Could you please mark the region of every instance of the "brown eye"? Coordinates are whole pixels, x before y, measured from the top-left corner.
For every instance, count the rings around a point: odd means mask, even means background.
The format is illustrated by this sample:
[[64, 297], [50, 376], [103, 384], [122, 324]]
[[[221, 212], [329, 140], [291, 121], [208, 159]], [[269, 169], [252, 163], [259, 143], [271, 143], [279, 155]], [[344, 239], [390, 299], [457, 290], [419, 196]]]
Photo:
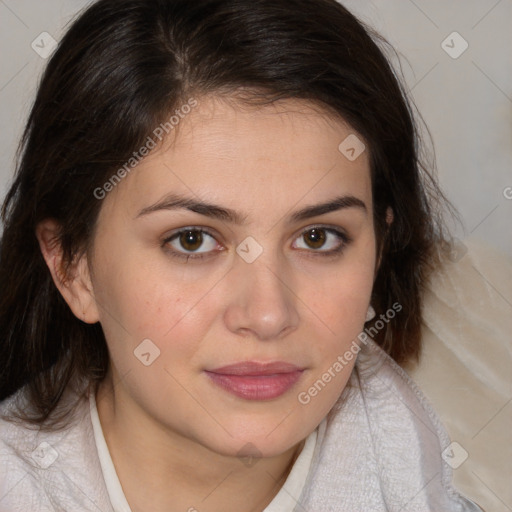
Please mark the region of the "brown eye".
[[324, 229], [313, 228], [309, 230], [303, 234], [303, 239], [307, 246], [313, 249], [318, 249], [322, 247], [325, 243], [327, 237], [326, 233]]
[[292, 246], [294, 248], [303, 250], [307, 250], [312, 253], [317, 253], [321, 255], [327, 255], [341, 252], [351, 241], [346, 234], [334, 228], [322, 227], [312, 227], [303, 231], [298, 238], [296, 238]]
[[180, 232], [179, 241], [183, 248], [188, 251], [195, 251], [200, 248], [203, 242], [203, 235], [201, 231], [193, 230], [195, 231], [185, 231], [181, 233]]
[[209, 253], [219, 249], [219, 245], [214, 237], [207, 232], [201, 229], [196, 229], [188, 228], [177, 232], [164, 242], [169, 245], [175, 253], [180, 253], [186, 255]]

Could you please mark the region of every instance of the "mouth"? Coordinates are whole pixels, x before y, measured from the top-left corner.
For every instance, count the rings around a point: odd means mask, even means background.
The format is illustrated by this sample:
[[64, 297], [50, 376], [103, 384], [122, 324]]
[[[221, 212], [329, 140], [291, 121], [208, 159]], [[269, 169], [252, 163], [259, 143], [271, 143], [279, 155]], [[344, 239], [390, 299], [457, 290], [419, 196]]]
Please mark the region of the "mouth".
[[304, 372], [304, 368], [283, 362], [262, 363], [250, 361], [246, 361], [210, 370], [205, 370], [206, 375], [210, 378], [213, 383], [222, 389], [240, 398], [259, 401], [274, 399], [286, 393], [298, 382]]

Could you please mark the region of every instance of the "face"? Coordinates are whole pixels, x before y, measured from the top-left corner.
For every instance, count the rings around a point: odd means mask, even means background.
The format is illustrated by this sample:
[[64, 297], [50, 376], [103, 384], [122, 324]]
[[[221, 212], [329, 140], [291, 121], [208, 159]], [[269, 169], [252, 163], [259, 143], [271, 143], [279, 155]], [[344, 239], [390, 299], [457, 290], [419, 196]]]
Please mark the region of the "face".
[[204, 98], [182, 121], [167, 143], [146, 157], [103, 201], [89, 263], [92, 270], [91, 286], [111, 356], [111, 376], [117, 387], [135, 405], [139, 413], [161, 428], [223, 455], [235, 455], [249, 442], [264, 456], [275, 456], [294, 446], [316, 428], [334, 404], [346, 384], [354, 363], [353, 359], [340, 368], [335, 362], [348, 350], [362, 329], [370, 298], [376, 262], [370, 174], [367, 151], [351, 161], [337, 147], [354, 131], [340, 120], [335, 120], [304, 102], [288, 100], [267, 107], [243, 107], [214, 98]]

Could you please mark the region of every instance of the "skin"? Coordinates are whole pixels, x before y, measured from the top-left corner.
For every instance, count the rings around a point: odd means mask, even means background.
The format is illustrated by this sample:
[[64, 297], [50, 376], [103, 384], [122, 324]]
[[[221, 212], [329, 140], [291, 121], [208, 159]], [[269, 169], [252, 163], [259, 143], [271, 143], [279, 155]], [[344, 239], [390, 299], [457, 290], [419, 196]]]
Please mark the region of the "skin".
[[[111, 368], [96, 397], [104, 434], [121, 483], [132, 510], [180, 511], [262, 510], [278, 492], [303, 444], [303, 440], [319, 425], [344, 389], [355, 361], [351, 361], [305, 406], [298, 401], [298, 394], [309, 389], [350, 346], [362, 330], [371, 295], [376, 263], [370, 172], [367, 152], [350, 162], [337, 148], [353, 130], [345, 123], [301, 100], [285, 100], [266, 107], [249, 107], [207, 96], [182, 122], [166, 143], [152, 152], [103, 200], [91, 251], [77, 262], [66, 278], [60, 273], [61, 253], [55, 239], [57, 226], [50, 218], [37, 228], [41, 249], [61, 293], [77, 317], [89, 323], [101, 322], [111, 355]], [[232, 395], [212, 383], [203, 370], [247, 360], [290, 362], [305, 369], [298, 383], [283, 395], [267, 401], [250, 401]], [[138, 214], [171, 193], [237, 210], [245, 220], [244, 225], [217, 219], [182, 208]], [[192, 226], [209, 230], [215, 238], [204, 237], [203, 260], [174, 257], [172, 251], [187, 253], [178, 241], [164, 242], [178, 230]], [[339, 196], [354, 196], [366, 207], [353, 206], [293, 222], [290, 215], [305, 207], [327, 202]], [[250, 235], [264, 250], [252, 264], [237, 255], [236, 247]], [[151, 339], [161, 355], [146, 367], [133, 354], [143, 339]], [[337, 229], [350, 237], [348, 243], [324, 231], [325, 245], [311, 247], [311, 228], [321, 226]], [[242, 463], [241, 454], [263, 457], [250, 467]], [[343, 246], [342, 252], [327, 257], [321, 252]]]

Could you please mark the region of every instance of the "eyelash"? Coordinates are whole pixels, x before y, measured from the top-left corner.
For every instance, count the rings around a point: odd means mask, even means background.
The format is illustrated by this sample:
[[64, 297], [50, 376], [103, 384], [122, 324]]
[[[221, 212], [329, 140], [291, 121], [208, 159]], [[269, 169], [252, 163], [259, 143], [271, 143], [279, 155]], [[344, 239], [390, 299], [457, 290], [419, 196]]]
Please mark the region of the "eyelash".
[[[319, 229], [336, 236], [341, 240], [341, 244], [336, 248], [328, 251], [300, 249], [297, 250], [311, 253], [314, 257], [318, 256], [326, 258], [339, 256], [353, 240], [345, 233], [335, 228], [319, 225], [314, 225], [303, 230], [296, 238], [302, 237], [307, 233], [315, 229]], [[168, 248], [168, 254], [172, 257], [184, 260], [186, 264], [189, 259], [198, 261], [212, 256], [212, 252], [204, 253], [184, 253]], [[172, 241], [179, 237], [182, 233], [190, 231], [208, 235], [216, 240], [215, 235], [206, 229], [193, 226], [179, 230], [163, 240], [162, 245], [164, 248]]]

